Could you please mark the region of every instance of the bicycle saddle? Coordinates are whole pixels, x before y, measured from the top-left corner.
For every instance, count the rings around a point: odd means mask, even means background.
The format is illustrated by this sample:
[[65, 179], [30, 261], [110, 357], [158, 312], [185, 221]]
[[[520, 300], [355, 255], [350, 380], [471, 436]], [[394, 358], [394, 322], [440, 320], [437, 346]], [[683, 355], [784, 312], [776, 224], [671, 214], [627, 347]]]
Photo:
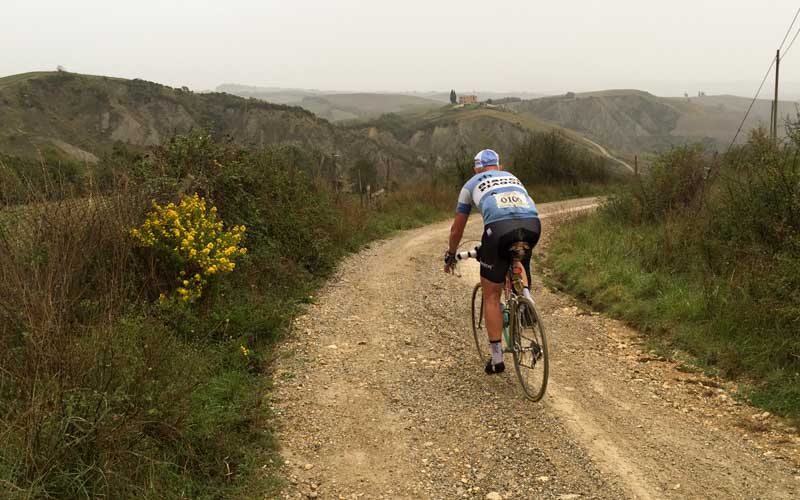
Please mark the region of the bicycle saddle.
[[529, 243], [522, 241], [518, 241], [510, 246], [508, 250], [512, 255], [512, 257], [518, 258], [522, 260], [531, 255], [531, 247]]

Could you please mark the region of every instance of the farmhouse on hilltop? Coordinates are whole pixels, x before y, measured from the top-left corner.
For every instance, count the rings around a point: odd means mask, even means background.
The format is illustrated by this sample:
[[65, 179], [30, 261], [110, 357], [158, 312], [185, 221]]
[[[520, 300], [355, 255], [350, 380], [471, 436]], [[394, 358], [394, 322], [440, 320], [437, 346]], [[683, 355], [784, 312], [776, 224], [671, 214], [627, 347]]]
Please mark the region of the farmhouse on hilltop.
[[459, 95], [458, 100], [459, 104], [472, 104], [477, 103], [477, 96], [475, 95]]

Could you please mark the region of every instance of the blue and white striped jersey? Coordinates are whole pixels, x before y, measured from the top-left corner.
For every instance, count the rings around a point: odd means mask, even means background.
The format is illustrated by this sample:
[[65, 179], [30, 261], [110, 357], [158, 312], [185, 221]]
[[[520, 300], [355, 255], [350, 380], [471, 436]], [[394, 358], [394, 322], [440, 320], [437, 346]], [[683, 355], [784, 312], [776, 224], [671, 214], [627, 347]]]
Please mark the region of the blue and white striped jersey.
[[477, 174], [467, 181], [460, 193], [457, 209], [459, 213], [469, 214], [473, 204], [478, 208], [482, 215], [485, 225], [502, 220], [517, 219], [538, 218], [539, 214], [533, 201], [520, 181], [513, 174], [503, 171], [491, 170]]

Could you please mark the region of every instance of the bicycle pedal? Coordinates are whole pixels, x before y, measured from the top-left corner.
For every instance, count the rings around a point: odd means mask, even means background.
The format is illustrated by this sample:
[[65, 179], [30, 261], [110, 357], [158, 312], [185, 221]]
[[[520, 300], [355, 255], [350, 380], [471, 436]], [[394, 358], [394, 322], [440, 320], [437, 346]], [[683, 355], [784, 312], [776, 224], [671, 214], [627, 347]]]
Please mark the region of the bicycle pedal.
[[541, 359], [542, 357], [543, 352], [541, 348], [538, 344], [534, 344], [530, 347], [532, 354], [532, 356], [535, 362]]

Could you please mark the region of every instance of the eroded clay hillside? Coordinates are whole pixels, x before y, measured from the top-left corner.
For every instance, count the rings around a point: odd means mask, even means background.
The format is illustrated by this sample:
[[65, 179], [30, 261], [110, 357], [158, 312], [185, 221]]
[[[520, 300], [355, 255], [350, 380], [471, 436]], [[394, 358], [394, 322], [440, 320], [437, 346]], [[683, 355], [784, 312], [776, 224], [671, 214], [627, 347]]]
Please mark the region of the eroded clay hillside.
[[379, 145], [363, 131], [341, 129], [301, 108], [242, 98], [222, 93], [194, 93], [185, 88], [177, 89], [146, 81], [57, 72], [17, 75], [0, 79], [0, 150], [12, 155], [35, 156], [39, 150], [54, 149], [80, 160], [92, 161], [118, 143], [134, 147], [145, 147], [159, 144], [176, 134], [207, 127], [221, 136], [228, 136], [245, 145], [258, 146], [275, 143], [291, 143], [309, 147], [329, 155], [338, 154], [347, 157], [390, 157], [410, 165], [419, 161], [405, 145], [385, 140]]
[[[676, 98], [667, 98], [636, 90], [615, 90], [578, 94], [569, 93], [564, 95], [512, 103], [507, 105], [524, 116], [547, 121], [579, 132], [623, 155], [662, 152], [676, 145], [701, 142], [718, 149], [727, 147], [738, 127], [751, 100], [733, 96], [711, 96]], [[770, 113], [770, 101], [761, 100], [756, 102], [744, 125], [745, 131], [767, 123]], [[783, 101], [780, 106], [781, 127], [787, 119], [795, 114], [795, 104]]]

